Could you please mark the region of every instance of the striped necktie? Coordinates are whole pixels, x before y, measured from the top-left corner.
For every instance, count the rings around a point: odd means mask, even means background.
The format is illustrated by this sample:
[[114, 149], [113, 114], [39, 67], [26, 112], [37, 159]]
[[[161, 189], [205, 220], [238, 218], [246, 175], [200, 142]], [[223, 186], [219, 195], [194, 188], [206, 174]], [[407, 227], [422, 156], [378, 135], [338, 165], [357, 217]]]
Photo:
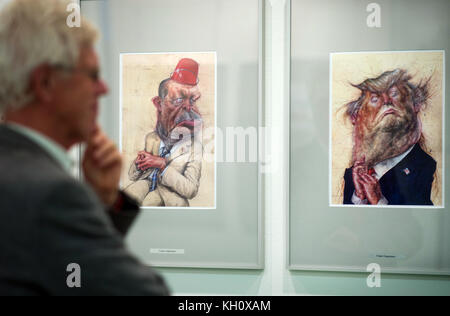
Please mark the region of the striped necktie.
[[[160, 170], [159, 168], [156, 168], [153, 172], [151, 176], [152, 180], [152, 185], [150, 189], [150, 192], [154, 191], [156, 189], [157, 185], [157, 181]], [[163, 146], [161, 150], [160, 157], [166, 158], [166, 157], [170, 155], [170, 150], [167, 146]]]

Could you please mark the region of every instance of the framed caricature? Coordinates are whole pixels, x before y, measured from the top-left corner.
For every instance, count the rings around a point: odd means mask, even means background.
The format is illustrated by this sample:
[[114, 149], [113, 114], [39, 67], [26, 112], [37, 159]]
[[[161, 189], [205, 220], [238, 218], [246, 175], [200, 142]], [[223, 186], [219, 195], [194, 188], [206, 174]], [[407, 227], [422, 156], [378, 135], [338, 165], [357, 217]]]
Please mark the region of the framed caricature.
[[[330, 58], [330, 127], [331, 131], [330, 148], [330, 179], [331, 183], [330, 198], [332, 206], [356, 206], [440, 208], [444, 206], [443, 156], [444, 122], [443, 118], [444, 106], [444, 51], [422, 51], [371, 52], [351, 53], [331, 53]], [[366, 182], [368, 172], [379, 181], [380, 194], [373, 194]]]
[[[207, 209], [215, 209], [216, 182], [215, 139], [216, 83], [216, 52], [195, 53], [121, 54], [121, 61], [121, 148], [125, 161], [122, 179], [122, 186], [127, 193], [139, 201], [144, 209], [163, 207]], [[156, 167], [146, 168], [154, 156], [161, 156], [167, 154], [167, 165], [161, 173]], [[170, 99], [170, 106], [166, 107], [164, 112], [159, 111], [165, 93]], [[192, 109], [183, 109], [183, 97], [190, 98], [188, 106]], [[179, 171], [184, 171], [185, 179], [178, 176]], [[153, 155], [148, 157], [148, 164], [145, 157], [149, 153]], [[167, 148], [168, 153], [162, 153]], [[163, 173], [168, 175], [162, 177]]]
[[[447, 204], [448, 198], [446, 167], [446, 160], [449, 149], [445, 136], [448, 113], [445, 106], [448, 99], [448, 70], [446, 59], [449, 49], [450, 27], [446, 13], [450, 11], [450, 3], [444, 0], [422, 1], [347, 1], [325, 1], [291, 0], [291, 130], [289, 237], [289, 268], [295, 270], [364, 271], [372, 263], [378, 264], [384, 273], [433, 274], [450, 274], [450, 211]], [[321, 18], [326, 11], [326, 19]]]
[[124, 168], [121, 180], [122, 189], [142, 204], [142, 212], [127, 239], [128, 247], [145, 262], [155, 266], [178, 267], [259, 269], [263, 267], [263, 252], [260, 168], [258, 162], [229, 160], [227, 151], [231, 140], [233, 150], [239, 142], [239, 135], [233, 134], [229, 140], [228, 131], [237, 127], [258, 129], [262, 115], [262, 37], [263, 1], [213, 0], [134, 0], [131, 6], [127, 1], [114, 0], [102, 1], [81, 1], [82, 13], [97, 24], [102, 34], [98, 48], [104, 76], [111, 91], [104, 101], [100, 118], [102, 126], [119, 145], [124, 157]]

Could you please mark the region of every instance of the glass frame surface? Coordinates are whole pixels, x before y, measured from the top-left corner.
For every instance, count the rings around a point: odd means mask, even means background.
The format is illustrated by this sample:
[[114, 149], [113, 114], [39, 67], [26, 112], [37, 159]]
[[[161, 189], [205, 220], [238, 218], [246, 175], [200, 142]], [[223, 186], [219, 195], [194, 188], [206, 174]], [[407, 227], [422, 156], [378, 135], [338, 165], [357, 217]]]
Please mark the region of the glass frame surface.
[[[288, 237], [288, 269], [296, 270], [364, 272], [371, 263], [379, 264], [383, 273], [450, 275], [450, 253], [449, 240], [450, 214], [448, 208], [448, 188], [443, 186], [443, 208], [409, 207], [402, 208], [388, 207], [351, 207], [344, 205], [333, 207], [330, 203], [330, 146], [331, 142], [330, 117], [330, 54], [345, 53], [428, 51], [444, 51], [444, 64], [443, 97], [447, 103], [449, 98], [448, 76], [449, 72], [445, 59], [449, 49], [449, 22], [444, 12], [448, 12], [450, 4], [446, 1], [377, 1], [381, 10], [381, 27], [371, 27], [368, 18], [372, 12], [367, 3], [347, 0], [337, 2], [325, 0], [318, 1], [292, 0], [290, 4], [291, 21], [290, 108], [290, 144]], [[449, 114], [443, 102], [443, 169], [448, 161], [449, 145], [445, 135]], [[448, 183], [450, 174], [443, 172], [443, 183]], [[414, 18], [420, 14], [421, 20]], [[321, 19], [325, 13], [327, 18]]]
[[[103, 101], [100, 123], [105, 130], [119, 145], [120, 141], [119, 76], [119, 55], [128, 53], [197, 52], [217, 52], [217, 126], [224, 130], [230, 126], [261, 127], [263, 107], [263, 41], [264, 1], [216, 0], [185, 1], [181, 3], [177, 0], [137, 0], [130, 4], [114, 0], [100, 1], [81, 1], [82, 14], [97, 24], [102, 35], [97, 49], [101, 60], [104, 76], [110, 87], [110, 95]], [[264, 265], [262, 194], [262, 174], [259, 162], [241, 164], [217, 162], [216, 209], [181, 209], [171, 208], [142, 210], [141, 214], [126, 240], [130, 250], [142, 260], [152, 266], [167, 267], [252, 269], [262, 269]], [[191, 17], [189, 27], [196, 36], [190, 42], [188, 37], [176, 37], [187, 28], [184, 19], [176, 19], [177, 16]], [[232, 31], [239, 30], [240, 37], [236, 37]], [[258, 138], [258, 148], [262, 141]]]

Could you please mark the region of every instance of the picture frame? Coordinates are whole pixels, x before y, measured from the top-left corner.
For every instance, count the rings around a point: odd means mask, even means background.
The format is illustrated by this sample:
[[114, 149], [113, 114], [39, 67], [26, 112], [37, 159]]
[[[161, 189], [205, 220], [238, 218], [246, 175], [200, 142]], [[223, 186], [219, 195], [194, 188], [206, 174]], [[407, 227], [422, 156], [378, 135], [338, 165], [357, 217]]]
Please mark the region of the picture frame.
[[[449, 182], [445, 169], [449, 148], [445, 136], [449, 113], [445, 109], [445, 103], [449, 99], [448, 68], [445, 62], [445, 57], [449, 50], [448, 30], [449, 21], [441, 12], [449, 10], [449, 2], [436, 0], [426, 4], [419, 1], [377, 1], [376, 6], [367, 2], [339, 1], [341, 2], [325, 1], [292, 0], [291, 4], [290, 125], [290, 151], [288, 237], [288, 269], [293, 270], [364, 272], [374, 264], [380, 267], [382, 273], [446, 275], [450, 274], [449, 232], [450, 216], [448, 209], [448, 190], [442, 186], [442, 203], [438, 203], [438, 207], [402, 206], [388, 205], [384, 207], [366, 205], [357, 207], [340, 203], [340, 197], [332, 201], [332, 161], [331, 150], [334, 133], [330, 125], [333, 114], [332, 79], [333, 69], [330, 62], [337, 54], [369, 54], [420, 52], [442, 52], [442, 101], [435, 106], [442, 106], [442, 161], [438, 164], [442, 169], [442, 184]], [[374, 78], [391, 69], [382, 70], [379, 64], [372, 67], [364, 73], [355, 73], [363, 79]], [[354, 92], [346, 101], [350, 102], [357, 94], [353, 87], [363, 81], [340, 80], [345, 93]], [[348, 73], [341, 78], [352, 78], [347, 74], [353, 74], [352, 61], [347, 64]], [[351, 157], [352, 153], [343, 149], [335, 154]], [[350, 123], [345, 135], [353, 137]], [[419, 21], [413, 17], [418, 11], [422, 15]], [[335, 173], [343, 179], [345, 169]], [[404, 169], [405, 176], [412, 171]], [[325, 11], [327, 19], [321, 19]], [[433, 26], [432, 37], [429, 27]]]
[[[238, 126], [257, 128], [261, 125], [263, 112], [263, 40], [264, 1], [213, 0], [185, 1], [181, 3], [177, 0], [135, 0], [132, 6], [121, 1], [81, 1], [82, 14], [97, 24], [102, 35], [97, 48], [102, 65], [102, 74], [109, 86], [111, 93], [103, 100], [99, 123], [107, 133], [117, 144], [121, 144], [121, 81], [120, 58], [126, 54], [144, 54], [216, 52], [217, 58], [217, 80], [216, 133]], [[130, 250], [144, 262], [150, 265], [160, 267], [214, 268], [235, 269], [262, 269], [264, 265], [264, 239], [262, 197], [262, 173], [259, 161], [242, 163], [216, 160], [216, 194], [214, 207], [200, 208], [182, 208], [170, 207], [143, 209], [126, 240]], [[220, 152], [220, 142], [215, 149]], [[188, 28], [191, 36], [185, 35]], [[258, 137], [258, 148], [261, 141]]]

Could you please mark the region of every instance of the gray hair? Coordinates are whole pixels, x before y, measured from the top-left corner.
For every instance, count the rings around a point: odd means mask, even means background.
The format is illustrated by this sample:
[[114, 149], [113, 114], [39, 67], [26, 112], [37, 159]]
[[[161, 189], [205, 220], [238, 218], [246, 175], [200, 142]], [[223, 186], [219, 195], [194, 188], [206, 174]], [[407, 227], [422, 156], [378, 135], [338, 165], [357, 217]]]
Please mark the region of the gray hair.
[[97, 30], [87, 21], [81, 18], [81, 27], [69, 27], [66, 22], [71, 13], [67, 9], [71, 1], [65, 0], [14, 0], [1, 10], [0, 15], [0, 114], [9, 109], [18, 109], [31, 102], [33, 97], [28, 91], [30, 75], [35, 68], [44, 64], [61, 66], [71, 68], [77, 65], [81, 47], [85, 45], [93, 45], [97, 37]]

